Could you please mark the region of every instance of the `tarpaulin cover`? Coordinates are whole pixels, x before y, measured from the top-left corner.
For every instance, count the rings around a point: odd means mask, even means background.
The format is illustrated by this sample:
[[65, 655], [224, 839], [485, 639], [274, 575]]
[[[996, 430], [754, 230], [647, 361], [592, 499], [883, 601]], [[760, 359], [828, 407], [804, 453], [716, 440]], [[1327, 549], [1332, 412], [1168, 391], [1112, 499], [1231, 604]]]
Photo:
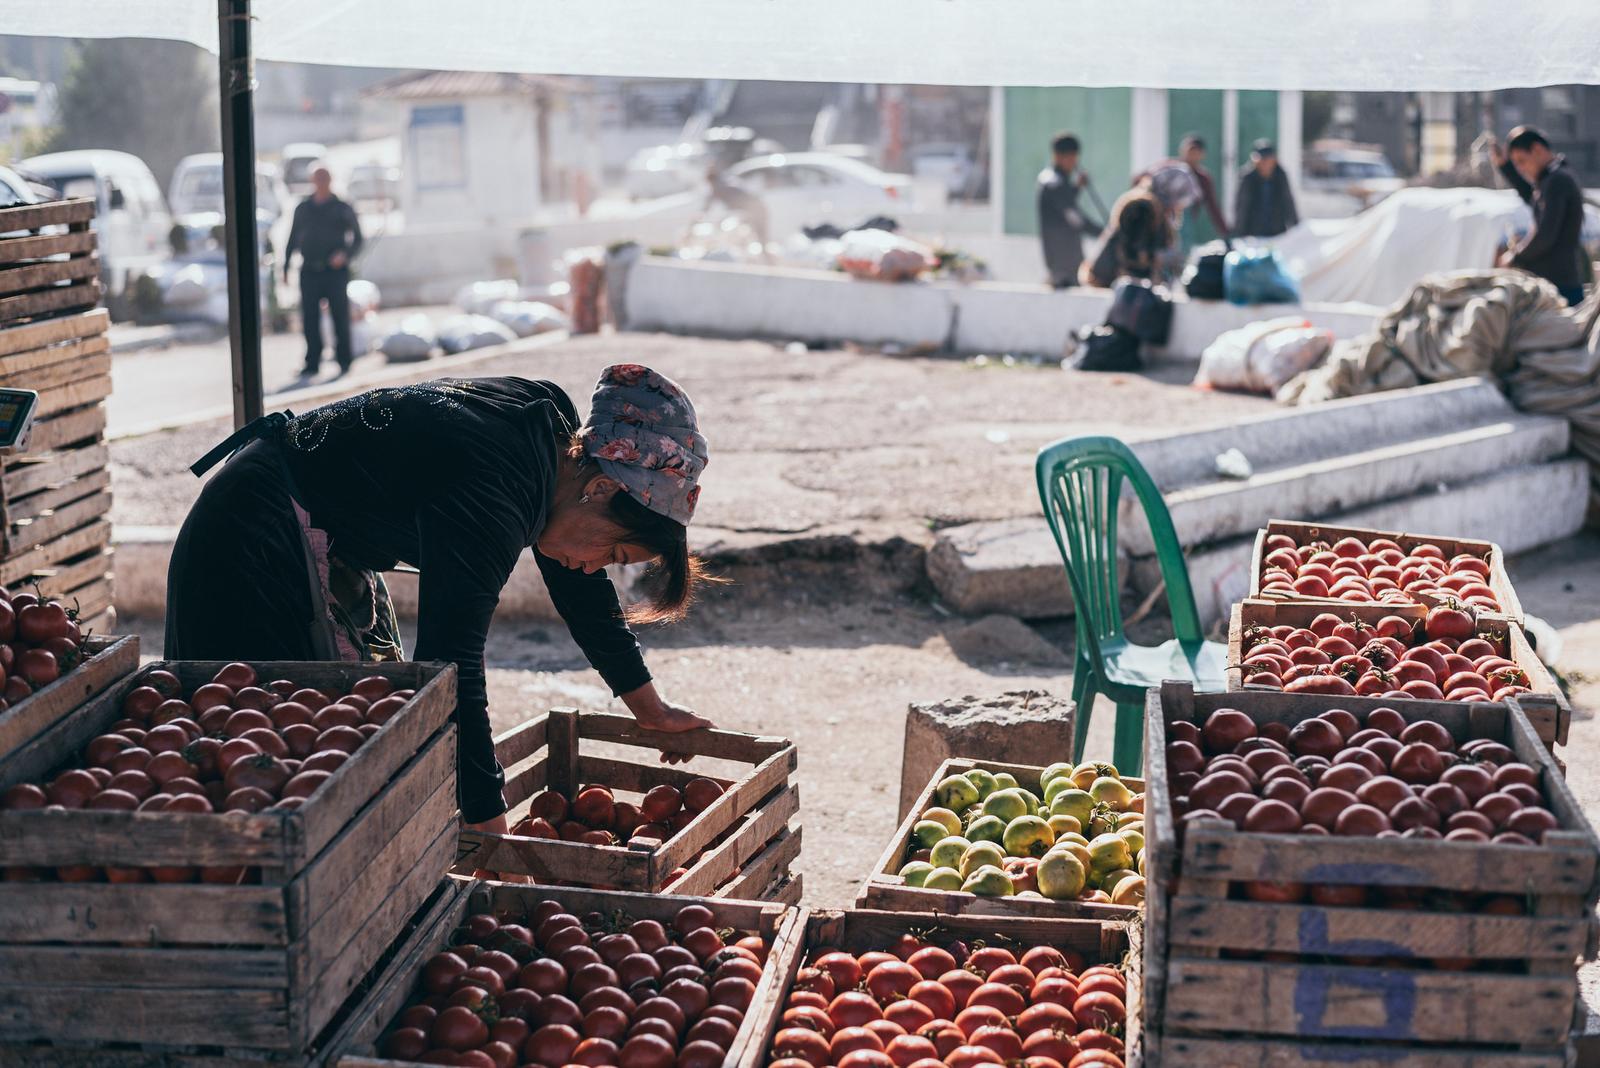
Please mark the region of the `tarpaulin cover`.
[[[363, 66], [569, 74], [902, 83], [1453, 91], [1600, 81], [1600, 4], [1592, 0], [1548, 0], [1510, 5], [1501, 0], [973, 0], [464, 0], [256, 0], [255, 49], [262, 59]], [[217, 4], [208, 0], [0, 0], [0, 33], [73, 37], [148, 37], [186, 40], [216, 50]]]

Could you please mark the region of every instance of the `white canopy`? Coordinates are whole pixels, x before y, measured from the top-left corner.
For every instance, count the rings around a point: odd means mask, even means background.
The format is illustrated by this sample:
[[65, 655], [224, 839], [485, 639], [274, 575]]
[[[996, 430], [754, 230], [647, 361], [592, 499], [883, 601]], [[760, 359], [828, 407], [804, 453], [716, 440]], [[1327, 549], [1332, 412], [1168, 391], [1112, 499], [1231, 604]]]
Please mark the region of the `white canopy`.
[[[1143, 87], [1458, 91], [1568, 83], [1600, 83], [1600, 0], [1060, 0], [256, 0], [255, 54], [263, 59], [346, 65], [568, 74], [984, 85], [1131, 85]], [[145, 37], [187, 40], [214, 51], [217, 45], [216, 0], [0, 0], [0, 33], [76, 37]]]

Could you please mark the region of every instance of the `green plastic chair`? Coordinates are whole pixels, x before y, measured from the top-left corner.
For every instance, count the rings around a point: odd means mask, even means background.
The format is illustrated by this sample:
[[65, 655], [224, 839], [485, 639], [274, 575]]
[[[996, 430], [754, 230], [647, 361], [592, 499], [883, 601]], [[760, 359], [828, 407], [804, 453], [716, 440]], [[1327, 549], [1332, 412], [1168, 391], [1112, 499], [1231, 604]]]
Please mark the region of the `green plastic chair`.
[[[1042, 449], [1036, 461], [1038, 488], [1047, 519], [1063, 558], [1075, 603], [1076, 653], [1072, 694], [1076, 709], [1073, 755], [1081, 760], [1096, 694], [1105, 694], [1117, 705], [1113, 761], [1122, 774], [1137, 775], [1141, 771], [1146, 690], [1167, 680], [1188, 680], [1200, 691], [1225, 690], [1226, 647], [1204, 639], [1182, 551], [1167, 508], [1153, 481], [1126, 444], [1112, 436], [1064, 439]], [[1176, 637], [1155, 647], [1133, 644], [1124, 635], [1117, 556], [1118, 503], [1124, 477], [1132, 486], [1150, 526]]]

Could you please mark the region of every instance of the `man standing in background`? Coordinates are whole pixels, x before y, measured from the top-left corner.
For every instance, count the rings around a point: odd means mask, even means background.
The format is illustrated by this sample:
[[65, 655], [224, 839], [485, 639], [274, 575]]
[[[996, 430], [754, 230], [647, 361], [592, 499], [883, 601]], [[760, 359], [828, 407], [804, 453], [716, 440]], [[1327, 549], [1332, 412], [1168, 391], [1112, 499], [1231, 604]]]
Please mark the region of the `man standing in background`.
[[1197, 133], [1192, 132], [1185, 135], [1180, 143], [1179, 158], [1190, 167], [1201, 190], [1201, 201], [1220, 240], [1229, 238], [1229, 229], [1218, 200], [1213, 177], [1203, 166], [1206, 153], [1206, 141]]
[[1520, 126], [1510, 132], [1506, 149], [1495, 142], [1490, 143], [1490, 157], [1510, 185], [1533, 210], [1533, 227], [1522, 243], [1503, 252], [1497, 266], [1519, 268], [1550, 281], [1569, 305], [1577, 305], [1583, 298], [1584, 268], [1581, 238], [1584, 210], [1581, 189], [1563, 155], [1553, 153], [1546, 138], [1534, 127]]
[[1241, 172], [1236, 198], [1233, 234], [1239, 237], [1274, 237], [1282, 234], [1298, 223], [1299, 218], [1287, 175], [1278, 164], [1275, 147], [1269, 140], [1261, 139], [1252, 146], [1251, 164]]
[[310, 173], [314, 191], [296, 207], [284, 257], [284, 277], [288, 278], [290, 261], [296, 250], [301, 253], [300, 287], [302, 327], [308, 349], [302, 376], [309, 377], [319, 373], [323, 347], [320, 311], [325, 300], [335, 333], [335, 356], [342, 375], [349, 371], [353, 358], [348, 290], [350, 261], [362, 246], [362, 235], [355, 210], [331, 192], [331, 172], [320, 164]]
[[1041, 243], [1051, 285], [1059, 290], [1078, 284], [1079, 269], [1084, 259], [1083, 235], [1097, 236], [1102, 228], [1085, 217], [1078, 208], [1078, 196], [1089, 180], [1087, 174], [1078, 169], [1080, 142], [1073, 134], [1061, 134], [1052, 141], [1052, 165], [1042, 171], [1038, 180], [1037, 202]]

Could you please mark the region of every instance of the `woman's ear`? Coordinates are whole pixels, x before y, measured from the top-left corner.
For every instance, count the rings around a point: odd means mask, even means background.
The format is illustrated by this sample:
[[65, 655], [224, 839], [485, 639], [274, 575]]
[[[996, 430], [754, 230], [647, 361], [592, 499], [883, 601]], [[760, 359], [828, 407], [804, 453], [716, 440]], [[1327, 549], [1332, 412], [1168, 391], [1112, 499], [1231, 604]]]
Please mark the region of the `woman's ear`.
[[584, 489], [584, 495], [590, 500], [595, 502], [606, 503], [621, 489], [621, 484], [608, 476], [598, 475], [588, 481]]

